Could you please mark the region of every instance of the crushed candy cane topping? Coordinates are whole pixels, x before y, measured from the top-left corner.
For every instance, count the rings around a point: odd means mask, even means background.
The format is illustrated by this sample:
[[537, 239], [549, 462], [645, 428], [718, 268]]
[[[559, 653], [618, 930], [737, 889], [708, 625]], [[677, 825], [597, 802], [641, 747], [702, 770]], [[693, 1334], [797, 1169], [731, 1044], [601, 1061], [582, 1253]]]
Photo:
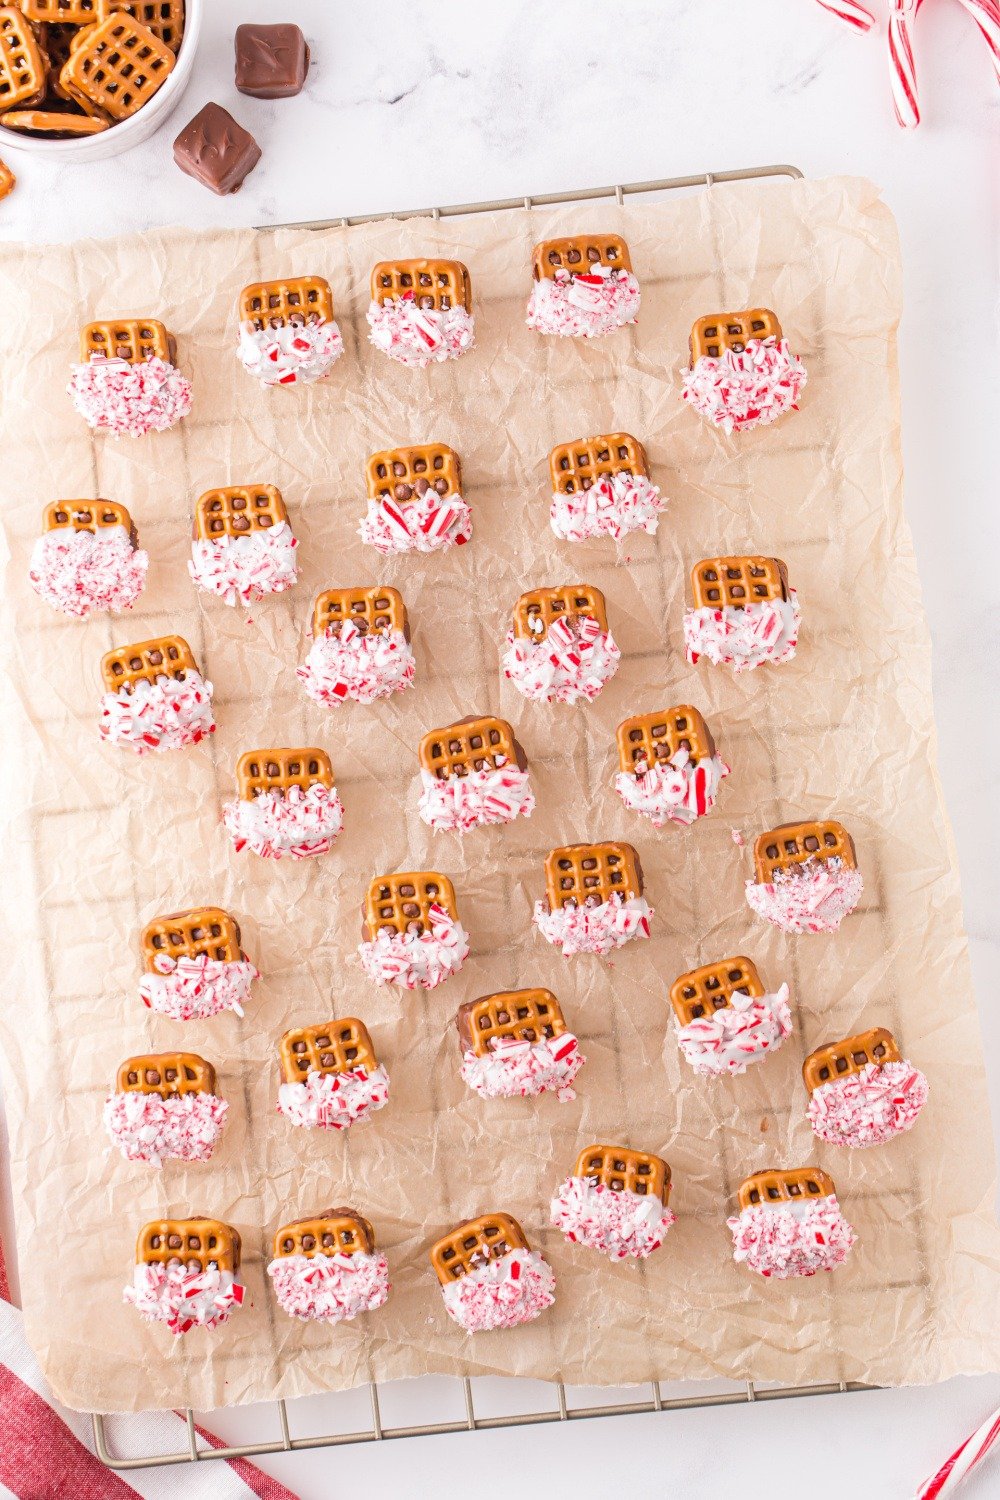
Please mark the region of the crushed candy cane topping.
[[526, 320], [528, 327], [542, 334], [588, 338], [606, 335], [625, 325], [636, 321], [640, 303], [640, 288], [634, 273], [596, 264], [586, 273], [572, 274], [560, 267], [554, 279], [544, 277], [535, 282], [528, 303]]
[[149, 559], [145, 551], [134, 547], [128, 532], [123, 526], [115, 525], [93, 532], [60, 528], [46, 532], [35, 541], [31, 557], [29, 579], [36, 593], [49, 604], [69, 616], [83, 618], [96, 613], [121, 611], [131, 607], [141, 594], [145, 583]]
[[431, 486], [423, 494], [401, 505], [393, 499], [369, 500], [367, 512], [360, 525], [358, 533], [366, 544], [373, 545], [382, 556], [413, 551], [429, 553], [455, 545], [464, 545], [472, 535], [472, 519], [469, 507], [459, 494], [439, 495]]
[[724, 350], [718, 357], [702, 356], [683, 375], [682, 398], [703, 416], [729, 434], [772, 423], [790, 409], [795, 409], [807, 379], [807, 372], [801, 360], [790, 351], [787, 339], [776, 340], [773, 336], [763, 340], [749, 339], [743, 351]]
[[519, 816], [530, 817], [536, 805], [528, 774], [514, 763], [470, 772], [466, 775], [439, 779], [431, 772], [421, 770], [422, 792], [418, 802], [418, 812], [423, 821], [434, 829], [466, 833], [475, 827], [509, 823]]
[[267, 1267], [279, 1305], [290, 1316], [305, 1320], [322, 1320], [336, 1324], [383, 1306], [388, 1298], [390, 1287], [386, 1257], [380, 1252], [359, 1252], [349, 1255], [342, 1254], [309, 1256], [298, 1254], [273, 1259]]
[[241, 1017], [253, 981], [260, 977], [259, 972], [249, 960], [226, 962], [201, 954], [174, 959], [168, 955], [157, 955], [155, 961], [159, 972], [143, 974], [139, 987], [140, 996], [147, 1007], [158, 1013], [180, 1020], [205, 1019], [229, 1009]]
[[717, 755], [693, 761], [689, 751], [682, 746], [668, 762], [656, 762], [651, 766], [638, 761], [636, 771], [616, 773], [614, 784], [626, 807], [649, 818], [655, 827], [663, 827], [670, 822], [688, 826], [714, 808], [720, 781], [730, 774], [730, 767]]
[[788, 1203], [751, 1205], [727, 1221], [734, 1240], [734, 1259], [766, 1278], [784, 1279], [814, 1275], [820, 1271], [830, 1271], [844, 1263], [857, 1237], [852, 1227], [843, 1216], [835, 1196], [830, 1195], [793, 1205]]
[[794, 658], [800, 625], [800, 611], [796, 591], [789, 588], [788, 599], [751, 603], [739, 610], [733, 607], [688, 609], [684, 617], [684, 634], [688, 660], [694, 665], [703, 654], [715, 665], [730, 665], [736, 673], [755, 668], [764, 662], [781, 663]]
[[788, 985], [783, 983], [776, 993], [755, 997], [738, 990], [733, 993], [729, 1005], [694, 1019], [682, 1027], [677, 1026], [677, 1041], [683, 1055], [696, 1073], [703, 1076], [741, 1075], [750, 1064], [760, 1061], [779, 1048], [792, 1031]]
[[337, 1075], [311, 1070], [303, 1081], [283, 1082], [279, 1088], [277, 1108], [294, 1126], [342, 1130], [367, 1119], [388, 1102], [389, 1078], [384, 1067], [380, 1065], [370, 1073], [361, 1067]]
[[796, 873], [780, 869], [775, 871], [772, 882], [763, 884], [748, 879], [745, 889], [747, 901], [753, 911], [784, 931], [792, 933], [832, 933], [838, 930], [842, 921], [856, 906], [863, 892], [863, 877], [858, 869], [844, 866], [839, 857], [822, 860], [810, 859], [796, 866]]
[[460, 1074], [467, 1085], [483, 1097], [494, 1098], [534, 1097], [544, 1092], [555, 1092], [560, 1102], [571, 1102], [576, 1096], [571, 1084], [586, 1060], [579, 1050], [578, 1038], [567, 1031], [555, 1037], [542, 1039], [535, 1043], [511, 1037], [494, 1038], [489, 1052], [480, 1056], [470, 1050], [464, 1053]]
[[462, 304], [438, 310], [419, 306], [413, 292], [408, 291], [382, 304], [372, 300], [367, 315], [370, 342], [391, 358], [409, 367], [423, 368], [432, 363], [457, 358], [474, 345], [474, 319]]
[[299, 785], [291, 785], [283, 796], [278, 789], [267, 789], [251, 800], [237, 799], [225, 805], [222, 818], [238, 852], [248, 849], [262, 858], [304, 858], [324, 854], [332, 848], [343, 827], [344, 809], [336, 790], [317, 782], [304, 791]]
[[533, 921], [547, 941], [561, 948], [565, 956], [581, 953], [604, 955], [636, 938], [648, 938], [653, 911], [644, 898], [635, 896], [625, 899], [615, 892], [607, 901], [581, 907], [565, 906], [553, 912], [544, 898], [535, 902]]
[[141, 678], [132, 685], [131, 693], [122, 688], [116, 693], [106, 692], [101, 699], [98, 730], [102, 740], [130, 748], [138, 755], [181, 748], [197, 744], [216, 728], [212, 710], [212, 684], [204, 680], [198, 672], [189, 670], [181, 680], [165, 676], [158, 677], [154, 683]]
[[822, 1084], [811, 1094], [807, 1115], [816, 1135], [829, 1144], [860, 1148], [881, 1144], [912, 1127], [927, 1101], [928, 1085], [926, 1077], [907, 1061], [891, 1061], [881, 1065], [870, 1061], [860, 1072], [833, 1079]]
[[196, 585], [231, 606], [239, 602], [247, 606], [269, 595], [284, 592], [293, 586], [299, 573], [294, 553], [298, 543], [286, 521], [277, 525], [234, 537], [224, 536], [218, 539], [195, 538], [192, 543], [192, 557], [188, 564], [190, 576]]
[[341, 626], [331, 627], [313, 641], [305, 662], [295, 670], [308, 695], [325, 707], [332, 707], [349, 699], [366, 704], [410, 687], [415, 673], [415, 662], [412, 650], [402, 631], [361, 633], [355, 622], [348, 620]]
[[429, 910], [431, 931], [398, 933], [382, 930], [370, 941], [362, 941], [358, 950], [362, 965], [373, 982], [379, 985], [391, 983], [410, 989], [419, 988], [432, 989], [460, 970], [470, 951], [468, 935], [458, 921], [453, 920], [443, 908], [432, 904]]
[[220, 1137], [228, 1107], [227, 1101], [212, 1094], [192, 1093], [161, 1098], [159, 1094], [126, 1091], [113, 1094], [106, 1100], [103, 1113], [105, 1127], [114, 1145], [118, 1147], [126, 1160], [144, 1162], [160, 1168], [165, 1158], [204, 1162], [210, 1159]]
[[91, 428], [108, 430], [115, 436], [127, 435], [135, 437], [168, 429], [189, 413], [192, 402], [192, 384], [172, 364], [157, 357], [132, 365], [123, 360], [94, 355], [88, 363], [73, 365], [68, 390], [75, 408]]
[[256, 330], [251, 322], [243, 322], [236, 356], [246, 371], [266, 387], [314, 382], [324, 376], [343, 353], [344, 346], [338, 325], [335, 321], [318, 321], [306, 323], [291, 323]]
[[223, 1271], [211, 1264], [203, 1271], [188, 1270], [178, 1259], [165, 1263], [135, 1265], [133, 1284], [125, 1287], [122, 1298], [148, 1320], [165, 1322], [172, 1332], [179, 1336], [195, 1325], [212, 1329], [225, 1321], [245, 1301], [246, 1289], [230, 1271]]
[[668, 504], [661, 496], [659, 488], [645, 476], [617, 473], [602, 475], [588, 488], [571, 493], [553, 492], [550, 510], [551, 528], [559, 538], [571, 541], [607, 536], [617, 541], [635, 530], [656, 533], [659, 517]]
[[504, 674], [525, 697], [531, 700], [572, 704], [582, 700], [593, 701], [617, 670], [620, 660], [620, 651], [610, 632], [605, 633], [593, 617], [565, 616], [554, 621], [543, 640], [535, 640], [516, 636], [513, 630], [508, 631], [502, 663]]
[[551, 1203], [551, 1221], [569, 1240], [597, 1250], [616, 1262], [627, 1257], [645, 1258], [661, 1246], [664, 1237], [677, 1218], [656, 1194], [643, 1195], [627, 1189], [617, 1191], [592, 1178], [572, 1175], [563, 1182]]
[[475, 1268], [441, 1289], [448, 1315], [468, 1332], [480, 1332], [500, 1328], [511, 1328], [532, 1320], [554, 1303], [555, 1275], [541, 1253], [518, 1248]]

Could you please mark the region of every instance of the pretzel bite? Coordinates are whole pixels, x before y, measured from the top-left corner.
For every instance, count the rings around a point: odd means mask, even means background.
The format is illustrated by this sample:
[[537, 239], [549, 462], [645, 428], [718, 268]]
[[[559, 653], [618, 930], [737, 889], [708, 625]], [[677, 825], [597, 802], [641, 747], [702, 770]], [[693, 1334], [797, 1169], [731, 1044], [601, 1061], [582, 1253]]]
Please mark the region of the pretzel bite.
[[167, 430], [188, 414], [192, 403], [191, 382], [175, 367], [176, 341], [159, 320], [126, 319], [115, 322], [103, 321], [88, 324], [82, 329], [80, 362], [72, 366], [68, 392], [75, 408], [92, 429], [107, 431], [116, 437], [124, 435], [136, 437]]
[[808, 378], [804, 364], [790, 349], [775, 313], [763, 307], [734, 312], [710, 314], [695, 321], [690, 340], [690, 367], [684, 372], [681, 397], [712, 424], [731, 434], [771, 423], [790, 410], [794, 410]]

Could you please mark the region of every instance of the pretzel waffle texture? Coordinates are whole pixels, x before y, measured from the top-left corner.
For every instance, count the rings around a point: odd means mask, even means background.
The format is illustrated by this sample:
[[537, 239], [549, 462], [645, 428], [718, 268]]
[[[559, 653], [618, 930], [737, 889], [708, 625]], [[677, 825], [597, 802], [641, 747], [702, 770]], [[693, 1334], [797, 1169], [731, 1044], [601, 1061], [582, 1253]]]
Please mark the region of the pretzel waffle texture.
[[430, 930], [430, 910], [432, 906], [440, 906], [454, 921], [458, 920], [457, 902], [453, 884], [448, 877], [432, 870], [394, 874], [375, 877], [370, 883], [362, 910], [364, 939], [369, 942], [381, 931], [390, 931], [402, 935], [411, 930], [425, 932]]
[[777, 873], [796, 873], [797, 869], [809, 861], [825, 861], [836, 858], [847, 868], [857, 868], [856, 850], [852, 838], [843, 825], [834, 821], [783, 824], [758, 836], [754, 845], [754, 864], [757, 884], [770, 884]]
[[330, 759], [326, 752], [315, 747], [273, 747], [247, 751], [240, 756], [236, 768], [236, 777], [240, 801], [250, 801], [263, 792], [275, 792], [284, 797], [293, 786], [305, 791], [318, 783], [329, 789], [333, 786], [333, 771]]
[[334, 304], [330, 285], [323, 277], [305, 276], [292, 278], [254, 283], [244, 288], [240, 296], [239, 309], [241, 321], [251, 323], [255, 329], [272, 328], [296, 323], [313, 322], [331, 322], [334, 318]]
[[572, 495], [588, 488], [602, 475], [624, 474], [649, 477], [648, 459], [643, 445], [629, 434], [619, 432], [559, 445], [552, 449], [549, 456], [549, 467], [553, 492]]
[[632, 271], [632, 265], [628, 246], [622, 236], [612, 233], [598, 235], [569, 237], [546, 240], [536, 244], [532, 252], [532, 272], [535, 280], [554, 279], [559, 271], [565, 270], [571, 274], [586, 273], [599, 264], [614, 270]]
[[410, 637], [407, 613], [400, 591], [388, 586], [378, 585], [368, 588], [331, 588], [320, 593], [315, 600], [312, 618], [312, 635], [320, 638], [326, 630], [349, 621], [364, 635], [387, 634], [400, 631], [408, 641]]
[[366, 464], [367, 493], [370, 500], [395, 500], [399, 505], [412, 503], [432, 488], [443, 498], [461, 494], [462, 480], [460, 458], [453, 449], [443, 444], [424, 444], [380, 451], [371, 455]]
[[189, 673], [198, 671], [197, 664], [188, 643], [181, 636], [165, 636], [111, 650], [101, 660], [101, 676], [107, 692], [117, 693], [123, 690], [130, 693], [138, 681], [153, 683], [163, 676], [180, 682]]
[[220, 1220], [202, 1216], [193, 1216], [188, 1218], [164, 1219], [149, 1222], [141, 1228], [136, 1245], [136, 1263], [150, 1265], [165, 1264], [176, 1258], [188, 1265], [196, 1261], [203, 1269], [213, 1262], [221, 1270], [235, 1273], [239, 1269], [241, 1253], [241, 1237], [234, 1227]]
[[595, 620], [604, 634], [609, 630], [605, 597], [600, 589], [584, 583], [551, 588], [540, 588], [524, 592], [517, 601], [514, 612], [514, 635], [522, 639], [544, 640], [554, 621], [562, 618], [573, 619], [586, 618]]
[[786, 599], [788, 595], [788, 575], [786, 565], [780, 559], [749, 556], [731, 556], [705, 559], [694, 565], [691, 575], [694, 608], [720, 609], [725, 607], [740, 608], [774, 599]]
[[742, 352], [750, 340], [763, 340], [771, 337], [780, 340], [782, 336], [781, 326], [776, 316], [769, 308], [755, 308], [734, 313], [711, 314], [697, 319], [693, 326], [690, 339], [691, 361], [693, 365], [701, 357], [717, 358], [725, 351]]
[[175, 64], [175, 55], [168, 46], [126, 13], [115, 12], [94, 27], [88, 27], [79, 44], [71, 52], [60, 73], [61, 85], [71, 99], [82, 105], [96, 106], [114, 121], [125, 120], [148, 102], [166, 81]]
[[156, 1094], [162, 1099], [195, 1093], [214, 1094], [216, 1090], [216, 1074], [214, 1066], [198, 1054], [182, 1052], [144, 1054], [126, 1059], [118, 1069], [116, 1087], [119, 1093]]
[[18, 105], [33, 103], [42, 97], [46, 76], [45, 64], [33, 29], [28, 18], [16, 6], [2, 6], [0, 10], [0, 107], [7, 111]]
[[288, 522], [288, 514], [280, 492], [274, 485], [219, 487], [203, 493], [196, 502], [193, 533], [196, 538], [206, 540], [219, 540], [224, 537], [237, 537], [272, 528]]
[[[481, 349], [472, 362], [411, 377], [366, 343], [367, 274], [375, 260], [415, 253], [412, 221], [320, 231], [168, 232], [47, 248], [43, 259], [0, 245], [0, 364], [7, 370], [0, 438], [45, 485], [13, 486], [3, 507], [5, 672], [16, 686], [8, 729], [25, 820], [4, 861], [4, 901], [13, 931], [0, 981], [0, 1020], [27, 1332], [58, 1398], [86, 1411], [215, 1406], [287, 1397], [421, 1374], [505, 1374], [584, 1385], [712, 1378], [897, 1384], [1000, 1368], [998, 1235], [984, 1188], [995, 1175], [985, 1085], [946, 817], [932, 773], [926, 633], [899, 485], [895, 347], [900, 270], [895, 225], [875, 189], [856, 180], [716, 184], [709, 193], [421, 223], [420, 251], [466, 260], [475, 278]], [[791, 424], [760, 428], [738, 451], [679, 405], [676, 373], [695, 316], [742, 301], [772, 301], [815, 355], [813, 394]], [[59, 394], [81, 324], [125, 312], [156, 315], [175, 331], [199, 398], [184, 426], [121, 449], [88, 431]], [[782, 557], [817, 616], [789, 670], [740, 679], [681, 658], [680, 616], [688, 566], [702, 556], [758, 551]], [[49, 500], [83, 493], [125, 502], [158, 555], [158, 579], [125, 624], [63, 625], [20, 575]], [[97, 1121], [116, 1067], [129, 1054], [178, 1047], [212, 1059], [231, 1107], [224, 1143], [209, 1165], [169, 1165], [167, 1179], [194, 1185], [167, 1196], [164, 1174], [106, 1163]], [[421, 663], [421, 687], [373, 710], [348, 703], [334, 732], [290, 676], [319, 589], [384, 581], [403, 591]], [[181, 633], [220, 695], [211, 747], [144, 764], [86, 747], [102, 650], [168, 632]], [[117, 1300], [140, 1223], [201, 1209], [244, 1232], [249, 1304], [212, 1339], [193, 1329], [181, 1351]], [[194, 499], [229, 478], [275, 482], [303, 530], [304, 580], [247, 620], [204, 603], [183, 578]], [[376, 1329], [359, 1318], [327, 1334], [291, 1322], [272, 1301], [261, 1260], [278, 1225], [333, 1203], [358, 1207], [388, 1246], [397, 1292]], [[682, 480], [669, 526], [635, 539], [627, 566], [603, 542], [564, 552], [545, 525], [549, 448], [564, 437], [625, 427], [646, 443], [652, 471]], [[732, 1263], [723, 1218], [745, 1173], [815, 1161], [834, 1175], [859, 1251], [835, 1276], [766, 1288]], [[342, 843], [320, 863], [269, 865], [236, 856], [217, 823], [241, 751], [265, 745], [318, 744], [330, 752], [348, 812]], [[799, 1068], [807, 1050], [879, 1022], [927, 1069], [932, 1095], [919, 1126], [884, 1149], [851, 1153], [811, 1141]], [[532, 818], [460, 842], [421, 825], [410, 797], [420, 735], [472, 711], [508, 718], [529, 754], [539, 803]], [[550, 1196], [585, 1144], [638, 1145], [670, 1161], [679, 1226], [634, 1276], [545, 1232]], [[735, 953], [753, 957], [772, 992], [793, 955], [800, 1023], [779, 1054], [734, 1081], [697, 1079], [677, 1049], [668, 989], [680, 971]], [[602, 589], [623, 658], [619, 674], [592, 705], [529, 705], [497, 675], [497, 650], [521, 591], [581, 578]], [[453, 1017], [463, 1001], [524, 985], [550, 988], [587, 1057], [573, 1107], [554, 1098], [483, 1100], [461, 1082]], [[426, 1250], [444, 1231], [492, 1207], [509, 1211], [556, 1262], [558, 1300], [536, 1324], [468, 1339], [441, 1307]], [[328, 389], [262, 396], [237, 367], [215, 388], [244, 283], [300, 269], [329, 277], [350, 349]], [[833, 938], [785, 939], [745, 908], [755, 833], [785, 820], [832, 816], [852, 831], [874, 894]], [[434, 436], [456, 448], [482, 528], [467, 550], [386, 565], [355, 537], [368, 454]], [[550, 847], [616, 837], [637, 846], [656, 913], [649, 940], [600, 958], [564, 959], [529, 923]], [[716, 812], [689, 831], [648, 829], [612, 792], [618, 722], [635, 713], [686, 701], [700, 707], [734, 770]], [[355, 960], [360, 908], [371, 875], [436, 867], [451, 877], [474, 948], [463, 970], [429, 995], [370, 984]], [[262, 970], [243, 1020], [225, 1012], [187, 1026], [142, 1010], [138, 934], [150, 917], [206, 902], [239, 918], [245, 949]], [[520, 323], [534, 241], [602, 227], [620, 231], [643, 278], [640, 322], [602, 345], [545, 342]], [[280, 1034], [331, 1015], [360, 1015], [393, 1073], [391, 1103], [347, 1139], [289, 1127], [275, 1111]], [[23, 1058], [34, 1055], [93, 1130], [67, 1131], [40, 1110]], [[763, 523], [748, 531], [739, 504], [717, 506], [735, 465]], [[102, 1181], [130, 1197], [124, 1217], [110, 1215]], [[55, 1284], [66, 1289], [58, 1328], [49, 1312]], [[743, 858], [732, 849], [731, 825], [748, 832]], [[93, 302], [93, 287], [114, 283], [115, 301]], [[967, 1224], [977, 1250], [956, 1242], [955, 1223]]]
[[124, 360], [130, 364], [138, 364], [154, 357], [172, 364], [176, 356], [175, 340], [160, 320], [123, 319], [115, 321], [100, 320], [86, 324], [80, 332], [80, 358], [84, 364], [95, 356]]
[[434, 1243], [430, 1252], [431, 1261], [441, 1286], [447, 1285], [492, 1260], [498, 1259], [513, 1249], [530, 1249], [521, 1225], [511, 1215], [498, 1212], [467, 1221]]
[[487, 1056], [497, 1040], [514, 1039], [533, 1043], [563, 1035], [567, 1028], [559, 1003], [550, 989], [530, 988], [520, 990], [497, 992], [463, 1004], [457, 1013], [456, 1022], [462, 1052], [472, 1051], [476, 1056]]
[[157, 958], [168, 957], [172, 959], [206, 957], [219, 962], [234, 963], [243, 958], [239, 925], [229, 913], [219, 907], [200, 907], [184, 911], [156, 917], [143, 928], [140, 943], [146, 970], [151, 973], [157, 972]]
[[741, 1210], [763, 1203], [777, 1204], [805, 1202], [820, 1197], [834, 1195], [836, 1191], [833, 1180], [828, 1174], [817, 1168], [808, 1166], [794, 1169], [769, 1169], [752, 1174], [743, 1180], [738, 1189], [738, 1202]]
[[294, 1220], [280, 1227], [274, 1235], [273, 1253], [276, 1260], [293, 1255], [303, 1255], [309, 1258], [325, 1255], [353, 1255], [359, 1253], [372, 1253], [375, 1247], [375, 1235], [371, 1223], [354, 1209], [343, 1207], [321, 1209], [317, 1215]]
[[739, 991], [753, 998], [761, 998], [766, 992], [755, 965], [749, 958], [739, 956], [702, 966], [680, 976], [670, 988], [670, 1000], [679, 1024], [684, 1027], [693, 1020], [730, 1006], [733, 994]]
[[580, 1151], [575, 1164], [573, 1175], [590, 1179], [616, 1192], [628, 1191], [643, 1196], [657, 1197], [665, 1206], [669, 1198], [671, 1177], [669, 1165], [659, 1156], [614, 1145], [595, 1144]]
[[468, 313], [472, 310], [471, 279], [467, 268], [461, 261], [434, 259], [407, 259], [396, 261], [380, 261], [373, 268], [371, 275], [371, 298], [380, 305], [411, 294], [419, 306], [440, 311], [462, 305]]
[[418, 756], [421, 769], [441, 780], [467, 776], [475, 771], [488, 770], [502, 764], [515, 765], [523, 771], [527, 766], [527, 759], [509, 723], [505, 720], [490, 716], [483, 717], [471, 716], [442, 728], [429, 731], [420, 742]]
[[43, 511], [43, 530], [47, 532], [61, 530], [84, 531], [94, 533], [114, 527], [121, 527], [135, 539], [135, 530], [131, 515], [126, 507], [118, 503], [99, 500], [71, 500], [50, 502]]
[[285, 1083], [302, 1082], [311, 1072], [338, 1074], [362, 1069], [371, 1075], [379, 1065], [370, 1034], [363, 1022], [351, 1016], [313, 1025], [291, 1029], [282, 1036], [279, 1045], [279, 1059], [282, 1078]]
[[102, 20], [115, 12], [126, 12], [167, 46], [176, 54], [183, 39], [185, 18], [185, 0], [94, 0], [94, 7]]
[[643, 876], [638, 856], [633, 846], [623, 842], [607, 842], [592, 844], [579, 844], [554, 848], [545, 860], [546, 893], [551, 911], [556, 911], [567, 906], [581, 907], [595, 900], [604, 903], [615, 895], [625, 899], [643, 894]]
[[711, 758], [715, 753], [714, 739], [700, 711], [689, 705], [680, 705], [662, 711], [633, 715], [618, 726], [617, 733], [619, 767], [622, 772], [635, 772], [638, 766], [650, 767], [669, 761], [682, 749], [687, 750], [693, 762]]
[[76, 27], [83, 27], [94, 24], [101, 19], [101, 0], [20, 0], [20, 8], [27, 19], [34, 23], [62, 23]]
[[870, 1063], [884, 1064], [902, 1062], [902, 1056], [891, 1032], [883, 1027], [875, 1027], [834, 1043], [826, 1044], [810, 1053], [803, 1063], [803, 1078], [810, 1093], [836, 1078], [859, 1073]]

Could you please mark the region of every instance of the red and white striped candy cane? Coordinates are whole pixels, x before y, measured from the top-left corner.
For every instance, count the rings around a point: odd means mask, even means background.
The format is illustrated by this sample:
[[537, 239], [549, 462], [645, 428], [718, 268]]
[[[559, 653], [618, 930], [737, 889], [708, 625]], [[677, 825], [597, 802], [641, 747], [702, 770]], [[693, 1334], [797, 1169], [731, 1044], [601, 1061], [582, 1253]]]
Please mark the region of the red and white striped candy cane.
[[913, 1500], [945, 1500], [953, 1495], [959, 1484], [988, 1454], [1000, 1435], [1000, 1407], [948, 1458], [942, 1467], [919, 1487]]
[[995, 0], [959, 0], [972, 17], [980, 30], [991, 52], [994, 69], [1000, 83], [1000, 4]]
[[920, 0], [892, 0], [888, 26], [888, 40], [891, 88], [894, 108], [898, 122], [904, 128], [915, 128], [920, 121], [915, 68], [912, 46], [911, 29]]
[[818, 0], [819, 4], [825, 9], [845, 22], [858, 32], [867, 32], [874, 25], [874, 15], [856, 0]]

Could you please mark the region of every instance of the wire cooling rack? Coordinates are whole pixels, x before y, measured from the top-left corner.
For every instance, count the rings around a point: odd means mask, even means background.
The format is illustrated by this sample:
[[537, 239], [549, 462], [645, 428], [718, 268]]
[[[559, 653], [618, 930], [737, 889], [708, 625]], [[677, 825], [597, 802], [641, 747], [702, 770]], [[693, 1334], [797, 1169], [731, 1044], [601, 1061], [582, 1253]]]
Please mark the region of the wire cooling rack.
[[[673, 1411], [863, 1391], [873, 1387], [841, 1381], [788, 1387], [758, 1386], [750, 1382], [696, 1395], [670, 1395], [671, 1385], [659, 1382], [635, 1387], [635, 1399], [592, 1404], [574, 1401], [563, 1382], [552, 1383], [553, 1404], [540, 1410], [497, 1415], [476, 1412], [476, 1386], [470, 1377], [449, 1382], [460, 1392], [462, 1414], [450, 1420], [394, 1425], [383, 1422], [384, 1386], [369, 1384], [370, 1425], [353, 1430], [294, 1435], [294, 1406], [279, 1398], [270, 1404], [276, 1408], [279, 1437], [247, 1444], [210, 1447], [199, 1434], [193, 1409], [184, 1410], [187, 1444], [176, 1451], [152, 1454], [122, 1453], [111, 1440], [107, 1416], [91, 1414], [97, 1455], [108, 1468], [123, 1470], [267, 1455], [443, 1434]], [[789, 164], [764, 166], [563, 192], [378, 214], [310, 221], [272, 227], [320, 229], [415, 217], [446, 218], [511, 209], [540, 207], [608, 199], [622, 203], [626, 198], [778, 176], [799, 178], [804, 174]], [[343, 1398], [329, 1397], [330, 1402], [357, 1394], [345, 1391]]]

